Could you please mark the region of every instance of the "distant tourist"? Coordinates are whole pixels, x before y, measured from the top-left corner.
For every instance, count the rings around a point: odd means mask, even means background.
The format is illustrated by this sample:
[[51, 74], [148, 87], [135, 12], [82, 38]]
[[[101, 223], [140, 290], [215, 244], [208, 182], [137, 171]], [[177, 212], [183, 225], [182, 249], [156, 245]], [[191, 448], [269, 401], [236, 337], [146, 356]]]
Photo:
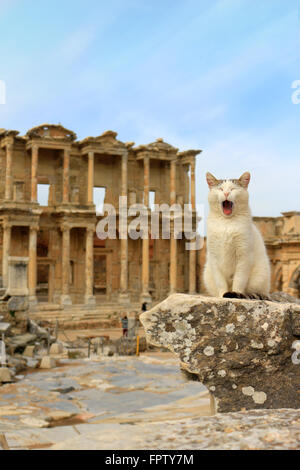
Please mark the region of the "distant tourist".
[[122, 324], [123, 333], [123, 337], [126, 336], [128, 336], [128, 319], [126, 315], [122, 318], [121, 322]]

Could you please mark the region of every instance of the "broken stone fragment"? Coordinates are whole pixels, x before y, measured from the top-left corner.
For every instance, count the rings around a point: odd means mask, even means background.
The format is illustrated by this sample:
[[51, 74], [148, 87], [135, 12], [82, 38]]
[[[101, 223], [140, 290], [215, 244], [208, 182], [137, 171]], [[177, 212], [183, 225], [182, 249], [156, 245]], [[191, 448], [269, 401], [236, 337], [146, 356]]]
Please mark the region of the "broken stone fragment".
[[221, 412], [239, 411], [243, 409], [268, 408], [300, 408], [300, 368], [292, 358], [294, 342], [297, 338], [293, 329], [295, 317], [299, 315], [299, 305], [293, 303], [214, 298], [192, 295], [174, 294], [148, 312], [144, 313], [139, 317], [146, 331], [147, 341], [152, 345], [166, 347], [178, 356], [183, 370], [195, 375], [210, 391], [214, 398], [216, 411]]
[[34, 345], [30, 345], [32, 346], [27, 346], [24, 351], [23, 356], [30, 357], [34, 357], [35, 347]]
[[50, 423], [47, 421], [43, 419], [29, 416], [26, 416], [20, 420], [22, 423], [29, 427], [44, 428], [46, 428], [50, 426]]
[[4, 367], [1, 367], [0, 370], [0, 383], [9, 383], [13, 381], [11, 373], [9, 369]]
[[23, 311], [27, 309], [28, 307], [28, 301], [27, 297], [23, 296], [13, 296], [8, 300], [7, 305], [7, 310], [12, 312]]
[[37, 368], [39, 363], [39, 360], [35, 359], [33, 359], [29, 358], [28, 360], [27, 358], [27, 367], [30, 368]]
[[110, 345], [108, 346], [104, 346], [103, 348], [103, 352], [100, 348], [100, 355], [111, 357], [112, 356], [116, 353], [116, 347], [114, 345]]
[[27, 363], [26, 359], [21, 356], [17, 356], [11, 357], [13, 356], [8, 356], [7, 359], [7, 366], [15, 371], [16, 374], [18, 374], [26, 369], [27, 365]]
[[54, 358], [49, 356], [44, 356], [41, 361], [40, 368], [43, 369], [48, 369], [55, 368], [56, 366], [56, 362]]
[[9, 349], [13, 352], [17, 349], [25, 349], [27, 345], [33, 344], [37, 339], [37, 337], [35, 334], [27, 333], [26, 334], [13, 336], [14, 337], [7, 338], [6, 342]]
[[63, 353], [63, 348], [62, 344], [58, 343], [53, 343], [50, 348], [50, 355], [59, 355]]
[[77, 415], [76, 414], [76, 413], [60, 410], [50, 411], [46, 419], [49, 423], [69, 419]]

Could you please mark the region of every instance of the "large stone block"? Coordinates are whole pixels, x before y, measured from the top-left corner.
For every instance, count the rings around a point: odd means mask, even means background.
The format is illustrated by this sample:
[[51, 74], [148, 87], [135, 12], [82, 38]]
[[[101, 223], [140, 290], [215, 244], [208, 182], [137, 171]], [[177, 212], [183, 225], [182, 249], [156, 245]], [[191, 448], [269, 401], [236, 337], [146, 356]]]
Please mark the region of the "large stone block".
[[50, 348], [50, 355], [54, 356], [57, 355], [61, 355], [63, 352], [63, 345], [59, 343], [53, 343]]
[[11, 373], [9, 369], [4, 367], [1, 367], [0, 370], [0, 383], [8, 383], [12, 382], [12, 377]]
[[28, 298], [24, 296], [14, 296], [10, 298], [7, 303], [7, 307], [8, 311], [14, 311], [12, 312], [22, 311], [26, 310], [28, 307]]
[[46, 356], [42, 358], [40, 366], [41, 369], [48, 369], [55, 368], [56, 366], [56, 362], [54, 358], [49, 356]]
[[300, 408], [300, 366], [293, 358], [293, 344], [296, 338], [292, 330], [295, 316], [300, 315], [299, 305], [287, 303], [230, 299], [219, 299], [193, 295], [175, 294], [170, 297], [149, 311], [142, 314], [140, 319], [146, 331], [147, 341], [154, 345], [166, 347], [178, 355], [182, 369], [198, 376], [199, 381], [206, 385], [215, 399], [216, 411], [220, 412], [239, 411], [243, 409], [266, 408]]

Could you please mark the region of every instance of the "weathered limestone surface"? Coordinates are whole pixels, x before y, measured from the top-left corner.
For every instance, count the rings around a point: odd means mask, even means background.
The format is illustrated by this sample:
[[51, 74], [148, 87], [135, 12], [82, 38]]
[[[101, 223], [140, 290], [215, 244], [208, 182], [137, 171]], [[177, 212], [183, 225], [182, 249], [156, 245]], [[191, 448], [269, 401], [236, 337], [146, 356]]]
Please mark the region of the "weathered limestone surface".
[[298, 304], [257, 301], [249, 301], [233, 299], [221, 299], [181, 294], [174, 294], [148, 312], [143, 313], [140, 318], [146, 331], [147, 341], [153, 345], [166, 347], [178, 355], [181, 362], [182, 369], [198, 376], [199, 381], [206, 385], [215, 399], [215, 407], [218, 412], [239, 411], [245, 409], [274, 408], [300, 408], [300, 365], [292, 361], [293, 344], [297, 338], [292, 330], [296, 317], [300, 315], [300, 309]]

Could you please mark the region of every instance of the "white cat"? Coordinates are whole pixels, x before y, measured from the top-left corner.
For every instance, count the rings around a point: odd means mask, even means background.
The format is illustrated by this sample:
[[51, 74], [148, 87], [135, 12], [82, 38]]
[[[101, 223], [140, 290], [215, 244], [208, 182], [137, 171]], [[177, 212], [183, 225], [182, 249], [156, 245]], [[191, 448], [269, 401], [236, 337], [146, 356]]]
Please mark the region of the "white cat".
[[256, 298], [267, 298], [270, 291], [270, 265], [262, 236], [253, 222], [249, 206], [248, 186], [250, 181], [250, 173], [246, 172], [237, 180], [218, 180], [211, 174], [207, 172], [207, 180], [210, 190], [208, 199], [210, 208], [207, 223], [207, 259], [204, 271], [204, 280], [206, 288], [210, 295], [217, 297]]

